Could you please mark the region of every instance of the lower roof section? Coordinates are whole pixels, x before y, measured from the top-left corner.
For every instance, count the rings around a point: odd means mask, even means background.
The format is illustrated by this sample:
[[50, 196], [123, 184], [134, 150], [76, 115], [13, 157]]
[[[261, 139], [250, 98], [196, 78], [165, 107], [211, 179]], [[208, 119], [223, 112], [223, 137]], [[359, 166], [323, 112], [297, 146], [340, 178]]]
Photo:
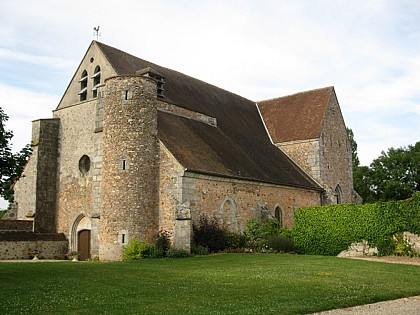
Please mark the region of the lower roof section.
[[183, 167], [191, 172], [224, 177], [254, 181], [321, 191], [321, 187], [304, 172], [285, 154], [275, 146], [265, 141], [261, 142], [256, 139], [251, 138], [238, 142], [227, 135], [219, 128], [198, 122], [190, 119], [158, 111], [158, 137]]

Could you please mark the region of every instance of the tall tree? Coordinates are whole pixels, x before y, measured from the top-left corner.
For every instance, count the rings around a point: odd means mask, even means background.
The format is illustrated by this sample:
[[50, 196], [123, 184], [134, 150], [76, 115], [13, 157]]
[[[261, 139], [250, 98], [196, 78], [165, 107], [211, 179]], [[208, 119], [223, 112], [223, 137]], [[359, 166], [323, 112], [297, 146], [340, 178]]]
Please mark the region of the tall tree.
[[359, 166], [360, 165], [360, 161], [358, 157], [357, 150], [357, 144], [354, 138], [354, 134], [351, 128], [346, 128], [352, 151], [352, 161], [353, 171], [355, 171], [355, 168]]
[[25, 146], [20, 152], [13, 154], [11, 148], [11, 140], [13, 136], [12, 131], [5, 129], [5, 124], [9, 118], [7, 114], [6, 115], [0, 106], [0, 196], [12, 203], [13, 199], [13, 191], [10, 187], [13, 182], [20, 176], [31, 152], [31, 149], [29, 145]]
[[420, 141], [413, 145], [396, 149], [390, 148], [387, 153], [383, 151], [379, 157], [372, 162], [370, 166], [372, 173], [370, 179], [370, 189], [378, 201], [397, 200], [405, 199], [411, 197], [413, 193], [420, 190], [420, 174], [419, 170], [420, 160]]

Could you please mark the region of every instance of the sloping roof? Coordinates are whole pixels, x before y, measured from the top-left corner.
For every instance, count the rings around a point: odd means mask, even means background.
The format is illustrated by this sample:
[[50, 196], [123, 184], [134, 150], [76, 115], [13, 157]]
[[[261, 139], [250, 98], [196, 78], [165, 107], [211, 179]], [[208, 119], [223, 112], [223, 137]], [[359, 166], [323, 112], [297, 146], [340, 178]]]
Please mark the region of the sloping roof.
[[196, 121], [165, 113], [159, 113], [158, 120], [158, 132], [159, 138], [183, 166], [192, 171], [222, 175], [290, 186], [320, 190], [319, 186], [289, 158], [271, 143], [254, 102], [222, 89], [178, 72], [146, 61], [101, 43], [97, 42], [98, 46], [102, 51], [118, 75], [134, 74], [139, 70], [150, 67], [165, 77], [165, 96], [161, 101], [171, 103], [181, 107], [217, 118], [217, 128]]
[[312, 90], [278, 98], [262, 101], [257, 103], [266, 126], [274, 143], [279, 143], [300, 140], [319, 138], [324, 117], [331, 95], [334, 91], [333, 86], [319, 89]]
[[240, 179], [244, 179], [269, 183], [279, 184], [296, 187], [303, 187], [321, 190], [316, 184], [293, 163], [289, 159], [283, 152], [272, 145], [258, 148], [258, 152], [253, 150], [247, 151], [251, 147], [244, 147], [235, 142], [220, 129], [194, 120], [158, 111], [158, 136], [161, 141], [184, 167], [191, 172], [216, 175]]

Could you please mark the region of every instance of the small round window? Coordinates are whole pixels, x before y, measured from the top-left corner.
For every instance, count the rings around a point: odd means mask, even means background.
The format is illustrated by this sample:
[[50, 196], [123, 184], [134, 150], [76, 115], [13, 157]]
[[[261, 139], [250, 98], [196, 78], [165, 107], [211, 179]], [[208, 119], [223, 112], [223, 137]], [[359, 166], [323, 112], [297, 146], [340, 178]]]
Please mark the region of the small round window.
[[91, 162], [90, 158], [86, 155], [84, 155], [80, 158], [79, 163], [79, 169], [82, 174], [86, 174], [90, 169]]

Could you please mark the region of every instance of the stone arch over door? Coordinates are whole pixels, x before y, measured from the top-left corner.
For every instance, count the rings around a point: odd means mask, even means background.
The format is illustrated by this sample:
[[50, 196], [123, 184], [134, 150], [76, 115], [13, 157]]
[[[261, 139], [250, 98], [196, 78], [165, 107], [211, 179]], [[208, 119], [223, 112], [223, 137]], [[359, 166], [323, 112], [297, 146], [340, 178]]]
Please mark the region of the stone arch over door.
[[342, 202], [342, 190], [340, 186], [341, 185], [337, 185], [334, 191], [335, 201], [336, 199], [336, 204], [341, 204]]
[[236, 205], [234, 201], [231, 197], [226, 197], [222, 204], [220, 208], [220, 222], [223, 227], [231, 231], [239, 231], [239, 228], [237, 216], [237, 209]]
[[[71, 227], [70, 236], [70, 251], [79, 251], [80, 249], [79, 243], [80, 239], [80, 232], [85, 231], [90, 231], [82, 233], [83, 241], [86, 242], [86, 238], [89, 237], [89, 243], [87, 248], [89, 249], [89, 255], [90, 257], [91, 243], [91, 238], [92, 222], [91, 218], [84, 213], [80, 213], [80, 214], [76, 216]], [[86, 249], [86, 243], [84, 247]]]

